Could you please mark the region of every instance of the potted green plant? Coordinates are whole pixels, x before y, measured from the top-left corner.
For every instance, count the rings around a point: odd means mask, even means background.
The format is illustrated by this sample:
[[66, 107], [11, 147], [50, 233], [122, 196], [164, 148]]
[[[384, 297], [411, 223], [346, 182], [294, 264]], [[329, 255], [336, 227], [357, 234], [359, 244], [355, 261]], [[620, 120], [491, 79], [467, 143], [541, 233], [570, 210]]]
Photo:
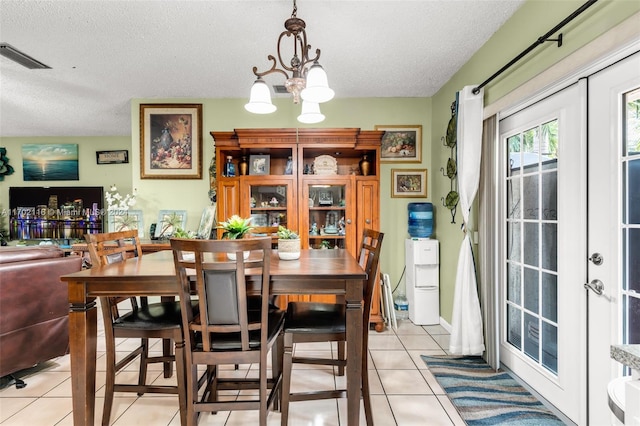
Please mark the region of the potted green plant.
[[[253, 229], [252, 218], [242, 218], [237, 215], [233, 215], [225, 221], [219, 223], [218, 228], [225, 230], [224, 231], [222, 237], [224, 239], [241, 239]], [[229, 259], [233, 260], [237, 259], [235, 253], [227, 253]], [[249, 257], [249, 251], [245, 251], [243, 255], [244, 259]]]
[[279, 226], [277, 234], [278, 236], [278, 255], [281, 260], [295, 260], [300, 258], [300, 249], [301, 248], [300, 239], [297, 233], [283, 226]]

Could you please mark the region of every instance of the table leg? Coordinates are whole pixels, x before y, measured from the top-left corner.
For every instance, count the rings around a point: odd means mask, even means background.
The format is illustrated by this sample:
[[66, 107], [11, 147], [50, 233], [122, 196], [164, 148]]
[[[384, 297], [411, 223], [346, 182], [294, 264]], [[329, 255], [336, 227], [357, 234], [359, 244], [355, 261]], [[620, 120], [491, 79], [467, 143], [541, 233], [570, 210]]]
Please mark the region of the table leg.
[[95, 400], [97, 329], [97, 312], [95, 298], [87, 297], [85, 283], [81, 282], [68, 282], [70, 310], [69, 317], [70, 358], [73, 408], [73, 420], [75, 426], [86, 425], [84, 426], [94, 426]]
[[348, 425], [352, 426], [359, 425], [359, 416], [361, 388], [362, 363], [361, 362], [362, 356], [363, 308], [362, 304], [363, 286], [364, 284], [362, 280], [348, 280], [346, 284], [346, 318], [347, 364], [346, 368], [347, 382], [347, 415]]

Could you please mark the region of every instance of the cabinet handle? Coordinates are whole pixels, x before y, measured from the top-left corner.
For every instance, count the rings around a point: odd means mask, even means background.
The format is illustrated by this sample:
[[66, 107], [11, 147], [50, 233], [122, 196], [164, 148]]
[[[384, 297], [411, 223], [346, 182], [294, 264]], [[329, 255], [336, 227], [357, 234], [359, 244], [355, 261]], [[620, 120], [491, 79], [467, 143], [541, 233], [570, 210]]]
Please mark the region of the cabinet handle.
[[370, 224], [371, 222], [371, 220], [370, 219], [366, 219], [365, 222], [366, 224]]
[[347, 219], [346, 222], [347, 224], [351, 224], [351, 219]]

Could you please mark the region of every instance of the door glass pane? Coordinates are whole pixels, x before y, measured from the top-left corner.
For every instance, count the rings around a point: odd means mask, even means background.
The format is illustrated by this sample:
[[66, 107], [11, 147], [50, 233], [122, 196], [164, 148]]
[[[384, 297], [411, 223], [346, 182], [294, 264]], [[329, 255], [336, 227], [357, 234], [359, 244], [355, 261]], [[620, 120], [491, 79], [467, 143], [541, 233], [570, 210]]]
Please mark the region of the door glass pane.
[[640, 292], [640, 228], [635, 229], [628, 229], [626, 238], [623, 238], [623, 268], [625, 272], [623, 275], [625, 283], [624, 289]]
[[552, 271], [557, 271], [557, 227], [556, 223], [542, 223], [542, 268]]
[[543, 273], [542, 276], [542, 304], [541, 308], [543, 317], [554, 322], [557, 322], [557, 276], [553, 274]]
[[538, 127], [536, 127], [523, 132], [523, 145], [522, 149], [523, 153], [522, 158], [523, 173], [536, 173], [539, 169], [540, 137], [539, 139], [540, 132]]
[[628, 218], [628, 223], [631, 224], [640, 225], [640, 158], [629, 159], [624, 168], [624, 172], [626, 179], [624, 179], [625, 187], [624, 186], [625, 194], [623, 209], [624, 219]]
[[521, 184], [521, 177], [515, 177], [507, 180], [507, 218], [513, 218], [518, 219], [522, 217], [521, 212], [522, 207], [520, 190]]
[[530, 311], [538, 314], [539, 298], [539, 289], [538, 270], [525, 267], [524, 270], [524, 307]]
[[544, 366], [554, 373], [557, 372], [557, 360], [558, 356], [557, 343], [557, 326], [550, 324], [546, 322], [542, 322], [542, 365]]
[[557, 174], [556, 170], [551, 172], [542, 174], [542, 186], [541, 190], [542, 194], [541, 206], [542, 210], [542, 220], [557, 220]]
[[629, 325], [628, 323], [628, 337], [627, 344], [640, 344], [640, 299], [634, 295], [629, 296], [628, 305]]
[[521, 234], [520, 230], [521, 222], [509, 222], [507, 225], [507, 259], [519, 262], [521, 261]]
[[539, 219], [539, 207], [538, 192], [539, 188], [538, 183], [539, 175], [536, 175], [524, 177], [523, 182], [524, 219]]
[[538, 223], [524, 223], [524, 242], [523, 246], [524, 256], [524, 264], [532, 266], [539, 266], [538, 256], [539, 250], [539, 234], [538, 230], [539, 226]]
[[522, 318], [522, 311], [510, 304], [507, 307], [507, 341], [511, 344], [518, 349], [522, 348], [521, 338]]
[[540, 330], [539, 323], [539, 318], [535, 316], [525, 312], [524, 333], [524, 352], [533, 359], [537, 361], [539, 360], [539, 334]]
[[510, 263], [507, 271], [508, 289], [507, 296], [508, 300], [516, 304], [521, 305], [521, 270], [519, 265]]

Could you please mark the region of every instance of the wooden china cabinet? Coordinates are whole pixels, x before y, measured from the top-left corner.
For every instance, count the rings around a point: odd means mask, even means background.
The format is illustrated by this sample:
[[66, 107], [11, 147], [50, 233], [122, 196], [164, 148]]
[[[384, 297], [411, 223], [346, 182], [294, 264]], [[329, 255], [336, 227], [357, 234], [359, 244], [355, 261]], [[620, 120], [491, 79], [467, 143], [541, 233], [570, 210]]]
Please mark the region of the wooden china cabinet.
[[[244, 217], [253, 216], [255, 226], [283, 225], [298, 232], [301, 237], [302, 248], [325, 249], [344, 248], [356, 257], [364, 228], [379, 230], [379, 215], [380, 143], [383, 131], [365, 131], [355, 128], [317, 129], [237, 129], [232, 132], [210, 132], [215, 142], [217, 207], [219, 221], [236, 214]], [[376, 290], [373, 297], [370, 320], [380, 332], [385, 325], [380, 310], [380, 292]], [[313, 295], [291, 295], [281, 301], [284, 307], [289, 300], [335, 301], [335, 296]], [[229, 162], [233, 165], [234, 176], [227, 172]]]

